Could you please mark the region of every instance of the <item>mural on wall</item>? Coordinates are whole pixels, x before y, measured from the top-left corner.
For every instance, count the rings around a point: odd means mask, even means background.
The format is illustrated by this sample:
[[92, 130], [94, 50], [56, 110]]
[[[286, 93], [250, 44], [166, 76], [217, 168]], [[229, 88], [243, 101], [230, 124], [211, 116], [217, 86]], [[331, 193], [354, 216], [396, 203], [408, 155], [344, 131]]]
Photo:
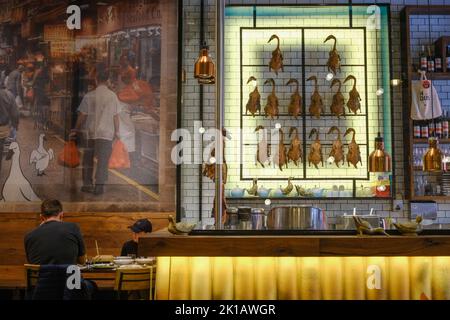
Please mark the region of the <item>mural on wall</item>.
[[[129, 1], [118, 1], [112, 6], [99, 6], [97, 12], [84, 15], [81, 22], [82, 30], [67, 31], [63, 12], [48, 21], [33, 22], [35, 26], [25, 38], [20, 31], [7, 34], [8, 28], [0, 28], [0, 41], [9, 47], [7, 60], [0, 51], [0, 63], [1, 87], [5, 86], [14, 97], [20, 116], [18, 128], [11, 128], [11, 136], [5, 140], [5, 149], [0, 151], [3, 161], [0, 171], [1, 202], [33, 202], [48, 198], [56, 198], [66, 203], [73, 203], [73, 209], [82, 204], [84, 210], [90, 210], [89, 203], [97, 210], [121, 210], [121, 202], [133, 210], [160, 208], [160, 203], [175, 203], [161, 189], [174, 186], [175, 182], [166, 177], [171, 164], [165, 162], [165, 145], [161, 143], [160, 124], [167, 116], [159, 110], [171, 101], [160, 101], [161, 91], [167, 92], [166, 97], [176, 92], [176, 86], [161, 84], [161, 65], [176, 58], [176, 53], [164, 54], [162, 50], [175, 40], [177, 28], [164, 23], [164, 14], [167, 20], [177, 16], [175, 1], [161, 3], [157, 0], [133, 0]], [[103, 121], [109, 116], [108, 112], [92, 111], [100, 108], [102, 99], [115, 100], [119, 129], [115, 128], [113, 121]], [[101, 145], [102, 134], [95, 137], [88, 135], [93, 122], [96, 130], [117, 131], [107, 144]], [[97, 68], [102, 63], [108, 75], [107, 81], [99, 82], [97, 76]], [[84, 105], [89, 107], [85, 111], [86, 119], [80, 128], [76, 128], [77, 120]], [[41, 36], [45, 41], [28, 46], [27, 37]], [[171, 113], [177, 106], [172, 104], [164, 109]], [[163, 129], [168, 130], [173, 125], [176, 129], [176, 122], [172, 122]], [[176, 68], [176, 63], [171, 63], [166, 69]], [[2, 77], [10, 73], [9, 79]], [[40, 9], [34, 8], [37, 15]]]
[[7, 202], [19, 202], [34, 201], [38, 201], [41, 199], [35, 193], [29, 180], [25, 176], [21, 168], [20, 159], [20, 155], [21, 153], [19, 145], [17, 142], [11, 142], [8, 149], [9, 151], [6, 157], [6, 160], [10, 160], [11, 164], [8, 176], [4, 185], [2, 189], [2, 201]]

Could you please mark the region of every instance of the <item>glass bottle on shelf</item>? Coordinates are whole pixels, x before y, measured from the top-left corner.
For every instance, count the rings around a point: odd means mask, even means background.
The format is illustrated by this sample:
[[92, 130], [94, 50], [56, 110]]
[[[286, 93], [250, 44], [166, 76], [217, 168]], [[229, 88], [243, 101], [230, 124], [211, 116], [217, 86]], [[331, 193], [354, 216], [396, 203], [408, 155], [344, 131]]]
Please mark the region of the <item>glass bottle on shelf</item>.
[[435, 123], [434, 121], [436, 120], [432, 120], [428, 122], [428, 137], [433, 137], [435, 132]]
[[443, 59], [446, 57], [442, 57], [442, 51], [439, 52], [435, 46], [435, 59], [434, 57], [435, 65], [435, 72], [443, 72]]
[[442, 138], [442, 117], [437, 117], [439, 118], [435, 119], [435, 127], [436, 129], [435, 136], [440, 139]]
[[429, 45], [428, 47], [427, 65], [427, 71], [430, 72], [435, 72], [435, 64], [434, 57], [432, 53], [431, 47]]
[[423, 177], [423, 182], [424, 194], [425, 196], [429, 196], [433, 195], [433, 186], [428, 180], [426, 176]]
[[413, 151], [413, 165], [415, 170], [420, 171], [422, 170], [423, 164], [423, 158], [425, 154], [426, 150], [426, 149], [423, 148], [418, 146], [414, 146]]
[[449, 171], [448, 170], [448, 162], [449, 158], [450, 146], [447, 144], [443, 145], [440, 146], [440, 147], [442, 154], [442, 170], [445, 172]]
[[425, 51], [425, 47], [423, 44], [421, 48], [420, 59], [420, 70], [425, 71], [427, 71], [428, 67], [428, 63], [427, 56]]
[[442, 122], [442, 134], [444, 139], [448, 139], [449, 137], [449, 121], [448, 112], [447, 110], [444, 114], [444, 116]]
[[421, 126], [420, 121], [415, 120], [414, 122], [413, 120], [413, 134], [414, 138], [421, 138]]
[[421, 132], [421, 138], [428, 138], [429, 136], [429, 129], [428, 124], [425, 120], [423, 123], [422, 121]]
[[447, 72], [450, 72], [450, 44], [448, 44], [447, 47], [446, 60]]
[[422, 175], [417, 175], [414, 180], [415, 180], [415, 192], [416, 196], [424, 196], [425, 194], [425, 186], [427, 183], [427, 182], [426, 178]]

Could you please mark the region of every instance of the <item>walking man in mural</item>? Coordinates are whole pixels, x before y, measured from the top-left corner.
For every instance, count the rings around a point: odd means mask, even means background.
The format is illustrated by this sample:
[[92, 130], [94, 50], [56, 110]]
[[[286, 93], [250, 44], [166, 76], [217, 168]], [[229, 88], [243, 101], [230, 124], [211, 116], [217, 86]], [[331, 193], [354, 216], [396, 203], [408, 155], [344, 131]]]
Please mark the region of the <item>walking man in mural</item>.
[[19, 121], [19, 113], [15, 101], [14, 97], [8, 90], [4, 89], [0, 89], [0, 173], [1, 171], [2, 161], [4, 150], [4, 145], [5, 141], [9, 136], [12, 129], [17, 130]]
[[[76, 125], [71, 134], [71, 137], [75, 137], [80, 131], [83, 135], [83, 140], [85, 147], [82, 164], [83, 166], [83, 185], [80, 191], [97, 195], [103, 194], [104, 190], [104, 185], [108, 178], [108, 164], [112, 149], [112, 141], [119, 138], [119, 101], [116, 94], [107, 87], [107, 83], [109, 79], [109, 73], [104, 63], [99, 63], [96, 67], [96, 75], [97, 87], [85, 95], [78, 109], [78, 117]], [[97, 166], [95, 176], [95, 182], [93, 177], [94, 167], [94, 157], [97, 157]]]

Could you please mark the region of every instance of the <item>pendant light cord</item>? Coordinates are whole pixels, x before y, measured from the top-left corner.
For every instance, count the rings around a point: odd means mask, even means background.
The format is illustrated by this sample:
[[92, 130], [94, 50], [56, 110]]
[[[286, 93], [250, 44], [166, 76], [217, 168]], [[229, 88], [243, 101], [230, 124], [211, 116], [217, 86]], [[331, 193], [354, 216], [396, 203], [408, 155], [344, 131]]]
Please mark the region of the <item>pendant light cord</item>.
[[[379, 56], [379, 43], [378, 45], [379, 39], [379, 32], [378, 27], [381, 26], [381, 23], [379, 24], [380, 15], [378, 9], [378, 3], [379, 2], [375, 1], [376, 9], [376, 19], [375, 23], [376, 37], [376, 56], [378, 69], [380, 67]], [[377, 112], [378, 126], [379, 130], [378, 133], [378, 137], [381, 137], [380, 112], [380, 99], [381, 95], [377, 95], [377, 108], [378, 108]], [[377, 70], [377, 91], [380, 90], [379, 75], [379, 70]]]

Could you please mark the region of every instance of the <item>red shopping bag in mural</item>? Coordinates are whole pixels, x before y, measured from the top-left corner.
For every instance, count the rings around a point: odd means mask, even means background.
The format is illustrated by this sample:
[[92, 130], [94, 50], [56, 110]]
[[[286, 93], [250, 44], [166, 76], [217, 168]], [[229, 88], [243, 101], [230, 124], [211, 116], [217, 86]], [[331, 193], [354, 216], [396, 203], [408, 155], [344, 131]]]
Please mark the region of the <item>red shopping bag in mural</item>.
[[113, 144], [112, 148], [112, 152], [111, 156], [109, 160], [109, 168], [112, 169], [121, 169], [130, 168], [130, 161], [128, 152], [125, 146], [122, 141], [118, 140], [116, 140]]
[[80, 165], [80, 156], [79, 151], [76, 145], [75, 141], [71, 140], [66, 142], [63, 149], [59, 155], [58, 158], [58, 163], [62, 165], [70, 168], [74, 168]]

